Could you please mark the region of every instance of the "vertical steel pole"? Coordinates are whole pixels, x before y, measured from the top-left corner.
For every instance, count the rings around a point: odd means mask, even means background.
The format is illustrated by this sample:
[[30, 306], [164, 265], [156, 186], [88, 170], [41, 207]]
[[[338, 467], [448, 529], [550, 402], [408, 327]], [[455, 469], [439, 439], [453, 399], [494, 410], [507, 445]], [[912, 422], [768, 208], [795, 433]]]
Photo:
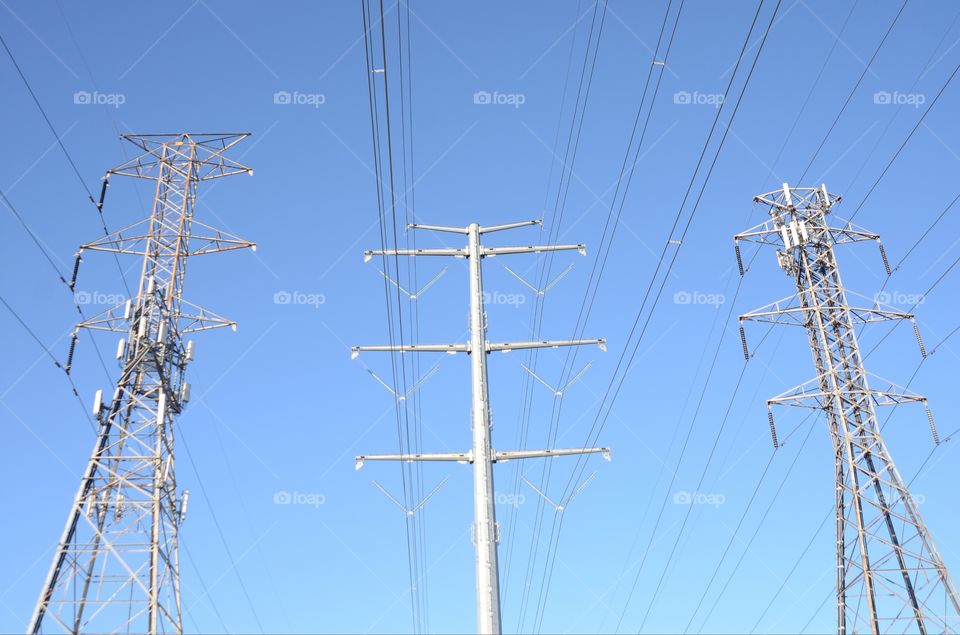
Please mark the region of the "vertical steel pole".
[[476, 553], [477, 633], [499, 635], [501, 631], [499, 596], [499, 582], [490, 429], [486, 351], [485, 319], [482, 280], [482, 251], [480, 243], [480, 226], [474, 223], [469, 226], [469, 249], [468, 253], [470, 281], [470, 343], [472, 382], [472, 406], [471, 415], [473, 444], [474, 508], [475, 518], [473, 531]]

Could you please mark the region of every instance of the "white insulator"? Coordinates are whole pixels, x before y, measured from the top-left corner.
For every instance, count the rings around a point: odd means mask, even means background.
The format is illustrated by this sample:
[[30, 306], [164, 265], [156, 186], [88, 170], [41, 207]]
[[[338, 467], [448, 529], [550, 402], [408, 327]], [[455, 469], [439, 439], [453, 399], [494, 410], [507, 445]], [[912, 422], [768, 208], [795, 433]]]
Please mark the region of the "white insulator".
[[189, 494], [189, 490], [184, 490], [180, 506], [179, 518], [178, 522], [182, 524], [184, 522], [187, 512], [188, 508]]

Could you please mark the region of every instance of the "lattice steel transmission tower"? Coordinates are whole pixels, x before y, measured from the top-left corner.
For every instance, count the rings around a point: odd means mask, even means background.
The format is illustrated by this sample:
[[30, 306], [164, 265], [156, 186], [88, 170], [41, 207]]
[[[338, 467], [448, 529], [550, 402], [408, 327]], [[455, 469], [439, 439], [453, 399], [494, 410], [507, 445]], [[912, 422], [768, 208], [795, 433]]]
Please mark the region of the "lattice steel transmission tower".
[[[956, 632], [960, 623], [960, 606], [954, 585], [911, 496], [881, 436], [875, 407], [910, 402], [926, 403], [926, 399], [865, 372], [855, 327], [868, 323], [904, 319], [912, 321], [922, 356], [926, 354], [913, 316], [876, 303], [863, 309], [850, 304], [840, 276], [833, 245], [879, 240], [879, 236], [844, 221], [839, 227], [829, 227], [827, 217], [840, 198], [822, 188], [791, 188], [785, 183], [782, 189], [755, 197], [755, 201], [769, 207], [769, 220], [735, 237], [741, 276], [744, 270], [739, 244], [744, 241], [776, 246], [779, 265], [796, 284], [797, 294], [740, 317], [744, 355], [750, 359], [742, 324], [747, 321], [797, 325], [806, 329], [817, 377], [767, 402], [774, 445], [778, 443], [771, 406], [790, 405], [823, 410], [833, 441], [836, 485], [836, 573], [838, 633], [933, 633]], [[930, 411], [926, 411], [935, 442], [939, 442]], [[884, 386], [882, 390], [871, 389], [871, 382]], [[891, 273], [880, 244], [885, 269]]]
[[[224, 155], [249, 134], [210, 134], [124, 135], [141, 152], [137, 157], [107, 172], [101, 193], [101, 205], [110, 175], [128, 176], [156, 182], [153, 208], [148, 218], [80, 247], [72, 284], [84, 252], [97, 251], [143, 256], [137, 295], [76, 327], [127, 334], [119, 343], [117, 356], [122, 369], [111, 397], [104, 401], [99, 390], [93, 407], [99, 424], [98, 436], [29, 626], [29, 632], [111, 632], [182, 633], [178, 546], [178, 532], [187, 508], [188, 492], [179, 492], [175, 476], [174, 421], [190, 397], [190, 385], [184, 381], [184, 373], [193, 356], [193, 344], [183, 338], [191, 333], [237, 324], [183, 300], [187, 260], [193, 256], [249, 247], [256, 245], [193, 220], [199, 182], [253, 171]], [[71, 363], [77, 335], [75, 331], [67, 366]]]
[[480, 634], [500, 634], [501, 626], [497, 548], [499, 533], [496, 519], [492, 464], [509, 460], [600, 453], [609, 458], [609, 448], [592, 448], [498, 451], [492, 449], [487, 364], [487, 354], [497, 351], [597, 344], [605, 351], [605, 340], [599, 339], [494, 343], [486, 339], [487, 324], [484, 303], [481, 262], [483, 258], [501, 255], [569, 250], [585, 253], [585, 245], [524, 246], [520, 247], [486, 247], [481, 244], [480, 237], [484, 234], [538, 224], [540, 220], [485, 227], [473, 223], [465, 228], [410, 224], [409, 228], [461, 234], [467, 237], [467, 248], [451, 248], [367, 251], [364, 259], [369, 260], [374, 256], [449, 256], [467, 258], [469, 263], [470, 315], [470, 340], [466, 343], [427, 345], [419, 344], [352, 347], [354, 357], [363, 351], [468, 353], [471, 359], [472, 393], [471, 425], [473, 442], [471, 451], [455, 453], [366, 455], [357, 457], [357, 469], [366, 461], [449, 461], [472, 464], [474, 489], [474, 512], [473, 537], [476, 555], [477, 630]]

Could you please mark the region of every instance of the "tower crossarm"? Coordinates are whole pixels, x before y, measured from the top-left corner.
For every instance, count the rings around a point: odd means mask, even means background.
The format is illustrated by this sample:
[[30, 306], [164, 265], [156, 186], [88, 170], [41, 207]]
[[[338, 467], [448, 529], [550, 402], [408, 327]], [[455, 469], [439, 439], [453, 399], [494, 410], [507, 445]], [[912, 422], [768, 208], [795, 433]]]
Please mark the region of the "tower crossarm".
[[482, 256], [487, 257], [492, 257], [500, 255], [508, 255], [532, 253], [537, 253], [575, 250], [582, 255], [586, 255], [586, 246], [582, 244], [571, 244], [567, 245], [552, 245], [530, 246], [492, 247], [482, 247]]
[[[793, 227], [788, 224], [785, 228], [775, 220], [768, 220], [751, 229], [736, 235], [733, 239], [738, 242], [751, 242], [766, 245], [781, 246], [784, 241], [785, 231], [790, 232], [787, 244], [795, 242], [795, 236], [802, 238], [805, 232], [809, 235], [810, 228], [799, 224]], [[879, 235], [864, 228], [849, 223], [842, 226], [831, 226], [823, 227], [818, 237], [820, 240], [827, 239], [835, 245], [867, 241], [880, 241]]]
[[[111, 233], [81, 246], [79, 250], [80, 256], [85, 251], [95, 251], [137, 255], [148, 255], [155, 233], [151, 231], [151, 218], [146, 218], [134, 224]], [[189, 238], [191, 246], [188, 256], [193, 256], [247, 248], [255, 250], [257, 244], [192, 219], [192, 227], [181, 233], [177, 233], [177, 229], [165, 236], [170, 240]], [[199, 228], [200, 232], [193, 230]]]
[[195, 180], [204, 181], [243, 173], [252, 175], [254, 170], [226, 156], [225, 152], [248, 137], [250, 133], [185, 134], [149, 134], [145, 135], [127, 134], [120, 136], [141, 149], [141, 154], [108, 171], [108, 175], [119, 175], [151, 180], [155, 179], [158, 168], [162, 163], [164, 168], [183, 175], [192, 174]]
[[379, 345], [355, 346], [351, 348], [351, 358], [356, 359], [361, 352], [439, 352], [451, 354], [455, 354], [459, 352], [466, 353], [470, 353], [470, 348], [469, 344], [410, 344], [408, 345]]
[[494, 462], [504, 462], [512, 460], [543, 458], [549, 458], [561, 456], [571, 456], [593, 454], [601, 454], [605, 460], [610, 461], [611, 457], [611, 452], [610, 448], [604, 447], [584, 447], [586, 448], [529, 450], [493, 451]]
[[[189, 308], [185, 311], [181, 310], [173, 319], [177, 323], [176, 332], [182, 335], [195, 332], [227, 327], [236, 330], [237, 323], [187, 301], [181, 299], [181, 305]], [[110, 308], [76, 325], [76, 329], [83, 329], [124, 333], [128, 333], [135, 322], [144, 318], [136, 313], [131, 302], [126, 302]], [[144, 330], [148, 327], [144, 323]]]
[[[471, 464], [474, 460], [472, 451], [455, 453], [409, 453], [362, 455], [355, 457], [356, 466], [358, 470], [368, 461], [430, 462], [455, 462], [463, 464]], [[604, 447], [563, 449], [552, 449], [501, 451], [491, 450], [492, 462], [504, 462], [512, 460], [543, 458], [592, 454], [602, 454], [605, 460], [609, 461], [611, 457], [611, 449]]]
[[606, 339], [581, 339], [579, 340], [550, 340], [530, 341], [508, 342], [497, 343], [493, 342], [486, 342], [486, 348], [487, 352], [502, 352], [506, 353], [515, 350], [521, 350], [545, 348], [553, 348], [592, 345], [597, 345], [601, 350], [606, 351]]
[[455, 462], [464, 464], [473, 463], [473, 457], [472, 452], [465, 452], [457, 453], [451, 452], [449, 453], [404, 453], [388, 454], [360, 455], [355, 458], [355, 467], [359, 470], [368, 461], [388, 461], [411, 462]]
[[[927, 398], [891, 383], [885, 390], [877, 390], [866, 387], [866, 382], [858, 382], [854, 385], [841, 387], [834, 391], [825, 391], [820, 389], [822, 378], [815, 378], [766, 401], [768, 406], [780, 405], [812, 408], [821, 410], [829, 406], [833, 400], [854, 405], [863, 399], [870, 399], [875, 406], [892, 406], [907, 403], [918, 403], [927, 404]], [[870, 377], [881, 379], [869, 373]]]
[[[492, 226], [482, 226], [478, 228], [478, 233], [483, 234], [525, 227], [535, 225], [542, 225], [543, 221], [540, 219], [530, 220]], [[433, 231], [446, 233], [469, 234], [469, 227], [457, 227], [421, 224], [407, 224], [408, 229]]]
[[409, 249], [387, 250], [369, 250], [364, 252], [364, 261], [367, 262], [377, 255], [384, 256], [448, 256], [464, 258], [468, 255], [466, 249], [450, 248], [431, 248], [427, 249]]
[[[787, 325], [808, 326], [810, 313], [809, 308], [800, 305], [801, 299], [799, 295], [795, 294], [739, 316], [741, 322], [749, 321]], [[840, 307], [847, 312], [854, 323], [861, 324], [901, 320], [915, 320], [915, 315], [911, 313], [874, 307], [844, 306]]]

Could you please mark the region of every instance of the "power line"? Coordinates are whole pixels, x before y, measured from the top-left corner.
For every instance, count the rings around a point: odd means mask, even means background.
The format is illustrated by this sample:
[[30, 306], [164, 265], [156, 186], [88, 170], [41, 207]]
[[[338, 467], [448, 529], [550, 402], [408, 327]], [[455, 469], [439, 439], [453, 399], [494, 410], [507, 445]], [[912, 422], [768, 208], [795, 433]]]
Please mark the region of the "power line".
[[[873, 146], [867, 156], [861, 164], [850, 183], [845, 190], [851, 191], [882, 141], [887, 138], [887, 135], [898, 116], [905, 106], [905, 104], [899, 104], [888, 120], [884, 129], [878, 136]], [[960, 11], [958, 11], [922, 66], [916, 77], [906, 92], [908, 94], [912, 93], [922, 78], [932, 67], [934, 58], [960, 17]]]
[[[414, 168], [414, 141], [413, 96], [411, 42], [411, 0], [398, 0], [405, 9], [406, 24], [404, 41], [402, 29], [403, 24], [398, 5], [397, 16], [397, 35], [400, 82], [404, 191], [404, 205], [408, 224], [416, 223], [416, 210], [415, 205], [416, 183]], [[417, 554], [419, 561], [417, 569], [423, 572], [418, 575], [421, 606], [419, 610], [424, 631], [429, 633], [429, 570], [427, 561], [426, 512], [422, 509], [419, 514], [411, 519], [415, 530], [415, 536], [419, 538]], [[417, 452], [422, 451], [422, 393], [418, 390], [412, 394], [414, 445]], [[419, 343], [420, 321], [419, 306], [413, 303], [410, 307], [412, 318], [409, 325], [411, 342]], [[407, 279], [411, 289], [419, 289], [417, 261], [413, 258], [407, 267]], [[424, 466], [418, 463], [415, 467], [417, 500], [424, 500]], [[416, 249], [416, 232], [405, 232], [406, 247]], [[411, 365], [414, 376], [420, 376], [421, 370], [419, 356], [412, 356]], [[406, 91], [404, 84], [404, 42], [406, 46]]]
[[[33, 243], [53, 270], [59, 281], [73, 293], [73, 282], [68, 282], [60, 268], [54, 261], [52, 255], [25, 221], [23, 217], [1, 189], [0, 197], [17, 220], [30, 237]], [[91, 336], [90, 338], [101, 366], [108, 380], [112, 381], [101, 351], [95, 339]], [[74, 296], [74, 305], [83, 322], [87, 320], [86, 316]], [[72, 363], [72, 353], [70, 359], [64, 368], [65, 372], [69, 376]]]
[[[382, 74], [386, 101], [388, 87], [384, 14], [383, 3], [379, 2], [379, 16], [381, 43], [382, 68], [376, 68], [373, 16], [370, 0], [361, 0], [365, 46], [366, 67], [375, 170], [381, 249], [386, 250], [388, 239], [387, 205], [384, 185], [380, 122], [380, 115], [375, 78], [376, 74]], [[411, 600], [411, 616], [414, 632], [418, 632], [420, 626], [419, 605], [416, 581], [418, 564], [415, 547], [416, 542], [415, 531], [410, 518], [405, 517], [405, 528], [409, 589]], [[390, 207], [392, 211], [394, 243], [396, 244], [396, 193], [394, 187], [389, 104], [387, 100], [386, 107], [387, 157], [389, 173]], [[397, 400], [394, 406], [399, 450], [403, 453], [406, 441], [409, 447], [409, 419], [406, 405]], [[395, 341], [395, 322], [389, 284], [385, 278], [383, 282], [386, 305], [388, 338], [392, 347]], [[401, 479], [405, 504], [411, 508], [414, 494], [411, 488], [415, 488], [408, 466], [400, 465]], [[398, 385], [397, 355], [391, 353], [391, 374], [394, 386]], [[406, 392], [406, 363], [401, 357], [400, 362], [402, 367], [399, 374], [403, 379], [401, 394]], [[395, 279], [400, 280], [399, 259], [394, 257]], [[399, 324], [401, 343], [403, 339], [402, 315], [398, 315], [396, 320]], [[390, 258], [383, 256], [384, 271], [390, 271]], [[402, 311], [399, 288], [397, 290], [397, 310]]]
[[[563, 113], [566, 103], [577, 33], [579, 29], [580, 11], [583, 0], [578, 0], [574, 14], [575, 22], [568, 53], [562, 93], [560, 100], [560, 110], [555, 131], [553, 145], [550, 155], [549, 170], [546, 189], [542, 206], [543, 210], [547, 209], [553, 176], [557, 160], [557, 150], [560, 140], [560, 132], [564, 118]], [[527, 410], [532, 408], [534, 380], [531, 375], [524, 373], [520, 397], [520, 409], [519, 418], [521, 422], [517, 432], [517, 447], [526, 447], [530, 418], [527, 414]], [[503, 601], [506, 605], [511, 577], [518, 512], [518, 506], [514, 505], [510, 510], [510, 516], [507, 523], [509, 528], [506, 543], [506, 565], [504, 569]], [[519, 494], [521, 469], [518, 463], [514, 468], [513, 501]], [[534, 366], [538, 351], [533, 350], [527, 357], [528, 366]], [[536, 307], [540, 300], [539, 294], [535, 299], [531, 314], [535, 317], [537, 311]], [[543, 225], [540, 225], [540, 239], [543, 239]], [[592, 37], [588, 39], [588, 44]]]
[[37, 335], [24, 319], [19, 315], [7, 301], [0, 294], [0, 301], [15, 319], [24, 329], [28, 334], [40, 347], [56, 368], [63, 370], [69, 384], [73, 395], [77, 401], [83, 413], [85, 419], [94, 433], [96, 432], [96, 428], [89, 411], [79, 394], [77, 387], [72, 377], [59, 362], [49, 349]]
[[[574, 329], [574, 339], [585, 331], [604, 272], [615, 234], [618, 227], [626, 198], [640, 155], [659, 91], [664, 70], [669, 59], [684, 4], [681, 0], [662, 59], [657, 58], [669, 18], [672, 4], [671, 0], [667, 5], [660, 28], [656, 47], [647, 74], [630, 135], [602, 233], [597, 256], [594, 260]], [[564, 518], [555, 516], [548, 545], [548, 564], [544, 571], [544, 579], [541, 583], [541, 595], [538, 605], [538, 632], [541, 625], [546, 607], [546, 601], [556, 557]], [[659, 71], [633, 157], [630, 161], [630, 154], [653, 73], [658, 66]], [[576, 361], [577, 351], [571, 351], [567, 354], [561, 374], [561, 385], [567, 381]], [[563, 403], [555, 401], [551, 421], [551, 426], [559, 426]], [[621, 186], [623, 190], [612, 229], [610, 223]], [[564, 499], [568, 494], [570, 485], [568, 481], [563, 493]], [[605, 240], [609, 228], [610, 232], [609, 240]], [[601, 267], [597, 274], [597, 262]], [[625, 186], [623, 180], [626, 174], [627, 178]]]
[[[17, 71], [22, 81], [67, 160], [85, 192], [89, 200], [97, 209], [103, 232], [106, 237], [110, 234], [105, 222], [102, 211], [103, 195], [106, 190], [105, 181], [101, 194], [99, 204], [81, 175], [77, 166], [51, 121], [16, 59], [1, 34], [0, 42]], [[131, 295], [123, 270], [120, 264], [118, 255], [114, 254], [116, 265], [128, 295]]]
[[803, 181], [807, 173], [832, 133], [863, 80], [900, 17], [907, 4], [907, 0], [904, 0], [893, 20], [888, 27], [870, 59], [865, 66], [863, 70], [833, 121], [807, 165], [798, 181], [798, 183]]
[[[591, 90], [608, 8], [608, 0], [596, 0], [582, 66], [573, 116], [562, 163], [561, 175], [553, 208], [554, 218], [551, 222], [548, 236], [550, 243], [558, 240], [577, 156]], [[527, 570], [525, 577], [518, 623], [523, 625], [532, 588], [529, 583], [536, 567], [536, 557], [539, 552], [539, 537], [543, 524], [544, 502], [541, 498], [537, 506], [537, 512], [531, 539]], [[546, 299], [543, 295], [534, 306], [534, 337], [538, 338], [542, 325]], [[544, 281], [548, 279], [551, 271], [553, 255], [548, 253], [543, 261], [538, 278], [538, 288], [544, 288]], [[544, 490], [552, 472], [552, 462], [547, 462], [541, 470], [540, 489]], [[597, 32], [596, 42], [593, 48], [593, 57], [589, 64], [592, 35], [596, 24]], [[552, 445], [555, 435], [552, 419], [546, 443]], [[579, 120], [576, 115], [581, 93], [583, 97]], [[537, 357], [530, 355], [531, 368], [535, 370]], [[598, 25], [596, 20], [601, 1], [603, 7]], [[529, 426], [529, 421], [522, 422], [521, 426]], [[564, 171], [567, 175], [565, 183], [563, 177]], [[528, 408], [527, 417], [532, 412]]]
[[931, 101], [907, 136], [892, 156], [886, 165], [850, 217], [850, 222], [854, 219], [860, 211], [867, 200], [887, 173], [889, 169], [899, 156], [904, 148], [913, 136], [928, 114], [938, 101], [946, 89], [960, 70], [960, 64], [958, 64], [951, 73], [932, 101]]
[[[606, 417], [603, 414], [603, 403], [609, 395], [621, 367], [626, 356], [627, 349], [626, 347], [621, 355], [612, 379], [608, 387], [599, 411], [590, 432], [588, 436], [588, 444], [591, 437], [594, 437], [594, 429], [599, 434], [614, 403], [625, 378], [626, 372], [620, 379], [619, 384], [608, 409]], [[694, 172], [681, 205], [674, 223], [674, 227], [671, 231], [671, 236], [678, 224], [687, 199], [693, 187], [694, 182], [717, 124], [722, 110], [722, 107], [718, 112], [713, 124], [711, 128], [697, 164], [697, 168]], [[685, 226], [680, 238], [681, 243], [687, 232], [695, 215], [707, 183], [718, 158], [730, 126], [728, 126], [724, 132], [705, 179], [691, 214]], [[754, 71], [765, 41], [777, 12], [780, 3], [778, 2], [757, 53], [755, 57], [735, 105], [731, 119], [730, 124], [731, 126], [744, 94]], [[742, 47], [740, 53], [725, 94], [728, 95], [733, 81], [736, 76], [741, 63], [761, 9], [763, 5], [763, 1], [761, 0], [757, 7], [753, 20]], [[668, 240], [661, 255], [657, 268], [648, 288], [643, 303], [628, 337], [628, 341], [632, 340], [637, 327], [641, 318], [643, 309], [651, 292], [661, 265], [665, 257], [666, 247], [672, 242]], [[651, 310], [646, 322], [634, 346], [627, 365], [627, 370], [631, 366], [653, 311]], [[655, 307], [662, 293], [666, 280], [666, 275], [657, 293], [653, 306]], [[675, 262], [678, 250], [674, 254], [667, 272], [667, 276]], [[576, 467], [574, 474], [568, 482], [572, 482], [576, 474]], [[583, 463], [578, 462], [578, 467]], [[600, 423], [602, 417], [603, 423]]]
[[195, 475], [205, 500], [221, 542], [231, 564], [230, 569], [234, 572], [248, 608], [253, 616], [259, 631], [263, 633], [264, 629], [246, 586], [237, 566], [238, 562], [233, 555], [225, 536], [214, 507], [213, 502], [208, 493], [195, 461], [190, 450], [184, 434], [182, 425], [178, 423], [179, 437]]

